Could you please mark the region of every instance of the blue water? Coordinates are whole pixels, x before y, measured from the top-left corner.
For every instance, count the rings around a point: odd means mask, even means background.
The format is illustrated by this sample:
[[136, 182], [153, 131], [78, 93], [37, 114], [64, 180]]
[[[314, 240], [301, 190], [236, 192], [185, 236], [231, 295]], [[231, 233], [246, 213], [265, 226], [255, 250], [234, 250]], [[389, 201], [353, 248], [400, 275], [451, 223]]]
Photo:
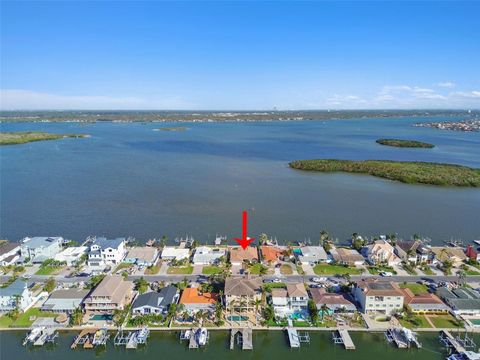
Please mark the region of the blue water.
[[[14, 240], [29, 235], [59, 235], [82, 241], [87, 235], [126, 236], [131, 235], [140, 240], [167, 235], [171, 238], [192, 234], [201, 242], [212, 241], [217, 233], [232, 237], [241, 235], [241, 210], [250, 210], [249, 229], [252, 237], [264, 232], [283, 241], [302, 241], [307, 238], [317, 241], [319, 232], [324, 229], [343, 241], [353, 232], [368, 235], [395, 232], [407, 237], [415, 233], [431, 237], [434, 244], [453, 237], [468, 240], [480, 237], [480, 190], [403, 184], [363, 175], [306, 173], [289, 169], [288, 162], [296, 159], [319, 158], [414, 160], [452, 163], [480, 167], [480, 134], [443, 131], [410, 126], [413, 122], [434, 120], [430, 118], [397, 118], [318, 121], [253, 123], [200, 123], [187, 125], [190, 130], [174, 132], [152, 131], [156, 128], [176, 124], [134, 123], [7, 123], [1, 124], [2, 131], [42, 130], [61, 133], [88, 133], [90, 138], [49, 141], [2, 147], [0, 151], [1, 208], [0, 236]], [[380, 136], [424, 141], [436, 144], [435, 149], [404, 149], [382, 146], [374, 143]]]

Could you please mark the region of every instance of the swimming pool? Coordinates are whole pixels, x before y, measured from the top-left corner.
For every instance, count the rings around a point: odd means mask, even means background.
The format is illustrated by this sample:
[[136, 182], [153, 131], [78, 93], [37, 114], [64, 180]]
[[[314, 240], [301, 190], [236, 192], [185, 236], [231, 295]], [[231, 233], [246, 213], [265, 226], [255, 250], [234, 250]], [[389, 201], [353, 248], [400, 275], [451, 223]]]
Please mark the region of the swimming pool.
[[105, 314], [101, 314], [103, 315], [94, 315], [90, 317], [90, 320], [97, 321], [110, 321], [114, 318], [113, 317], [112, 315]]
[[475, 326], [480, 326], [480, 319], [469, 319], [470, 322]]
[[300, 254], [301, 256], [302, 252], [301, 249], [297, 248], [294, 248], [293, 251], [295, 254]]
[[234, 321], [247, 321], [248, 319], [248, 317], [246, 316], [227, 316], [227, 320]]

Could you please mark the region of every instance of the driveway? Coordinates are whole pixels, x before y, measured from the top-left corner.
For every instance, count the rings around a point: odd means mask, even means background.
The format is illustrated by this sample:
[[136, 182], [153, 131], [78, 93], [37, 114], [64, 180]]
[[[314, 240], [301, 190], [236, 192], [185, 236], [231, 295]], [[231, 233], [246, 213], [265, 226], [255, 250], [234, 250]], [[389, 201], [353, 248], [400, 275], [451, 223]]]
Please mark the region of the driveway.
[[304, 265], [301, 265], [301, 266], [304, 271], [306, 276], [314, 276], [316, 275], [314, 271], [312, 266], [308, 264]]
[[203, 265], [195, 265], [194, 264], [193, 269], [192, 275], [201, 275], [203, 270]]

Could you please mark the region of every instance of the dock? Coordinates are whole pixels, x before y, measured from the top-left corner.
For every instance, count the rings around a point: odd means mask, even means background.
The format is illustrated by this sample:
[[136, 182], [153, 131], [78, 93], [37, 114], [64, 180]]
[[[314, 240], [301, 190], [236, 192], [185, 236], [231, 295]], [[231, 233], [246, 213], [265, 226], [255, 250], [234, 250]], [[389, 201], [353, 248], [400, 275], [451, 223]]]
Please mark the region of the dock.
[[97, 331], [97, 329], [84, 329], [75, 337], [74, 341], [71, 346], [71, 349], [76, 349], [78, 345], [83, 345], [84, 349], [89, 349], [93, 348], [93, 343], [92, 345], [93, 338], [95, 334]]
[[[210, 335], [206, 328], [199, 328], [197, 329], [192, 329], [184, 330], [180, 332], [180, 341], [187, 340], [189, 349], [198, 349], [203, 346], [204, 346], [208, 343]], [[202, 331], [205, 331], [204, 335], [202, 335]], [[203, 338], [201, 337], [204, 336]]]
[[348, 350], [355, 350], [355, 346], [352, 339], [351, 339], [350, 335], [347, 330], [343, 329], [332, 333], [332, 338], [334, 343], [336, 344], [340, 344], [344, 345], [344, 348]]
[[43, 329], [37, 338], [33, 341], [33, 345], [36, 346], [42, 346], [46, 343], [54, 343], [56, 338], [58, 337], [58, 332], [54, 329]]
[[230, 347], [231, 350], [233, 350], [235, 346], [235, 338], [237, 341], [237, 346], [241, 347], [242, 350], [252, 350], [253, 348], [253, 330], [250, 328], [237, 328], [231, 330]]
[[472, 338], [471, 338], [465, 333], [464, 339], [459, 335], [455, 337], [447, 330], [442, 330], [439, 335], [439, 339], [442, 344], [446, 347], [449, 353], [453, 353], [452, 352], [460, 354], [476, 348], [476, 345]]
[[122, 329], [118, 330], [114, 338], [114, 346], [124, 346], [128, 349], [137, 349], [138, 345], [145, 344], [147, 343], [148, 338], [150, 334], [150, 330], [146, 327], [142, 327], [141, 329], [133, 331], [125, 332]]
[[[289, 326], [288, 328], [287, 326], [287, 333], [289, 341], [290, 347], [293, 348], [300, 348], [302, 342], [303, 343], [310, 343], [310, 337], [308, 333], [306, 332], [301, 332], [296, 330], [293, 326]], [[290, 320], [289, 323], [290, 325]]]
[[412, 344], [419, 348], [423, 347], [417, 338], [417, 334], [413, 332], [409, 329], [403, 327], [401, 328], [391, 328], [386, 331], [385, 334], [388, 342], [393, 343], [399, 348], [411, 348]]

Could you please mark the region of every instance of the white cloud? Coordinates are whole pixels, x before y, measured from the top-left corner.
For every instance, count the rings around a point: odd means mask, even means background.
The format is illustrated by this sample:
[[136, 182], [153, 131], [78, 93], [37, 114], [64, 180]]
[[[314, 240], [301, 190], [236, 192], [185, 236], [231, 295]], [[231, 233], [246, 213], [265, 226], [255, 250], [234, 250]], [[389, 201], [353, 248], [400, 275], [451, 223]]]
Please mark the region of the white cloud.
[[192, 105], [185, 103], [180, 97], [163, 97], [143, 98], [131, 96], [119, 97], [96, 95], [63, 95], [15, 89], [0, 89], [0, 109], [5, 110], [13, 110], [17, 109], [32, 110], [53, 109], [51, 110], [74, 109], [83, 110], [87, 109], [98, 110], [108, 110], [113, 109], [117, 110], [136, 109], [181, 109], [192, 108]]
[[454, 92], [450, 94], [451, 96], [465, 98], [480, 98], [480, 91], [471, 91], [469, 92]]
[[452, 88], [456, 87], [456, 84], [455, 83], [446, 81], [447, 82], [441, 82], [437, 83], [437, 86], [440, 87], [448, 88]]

